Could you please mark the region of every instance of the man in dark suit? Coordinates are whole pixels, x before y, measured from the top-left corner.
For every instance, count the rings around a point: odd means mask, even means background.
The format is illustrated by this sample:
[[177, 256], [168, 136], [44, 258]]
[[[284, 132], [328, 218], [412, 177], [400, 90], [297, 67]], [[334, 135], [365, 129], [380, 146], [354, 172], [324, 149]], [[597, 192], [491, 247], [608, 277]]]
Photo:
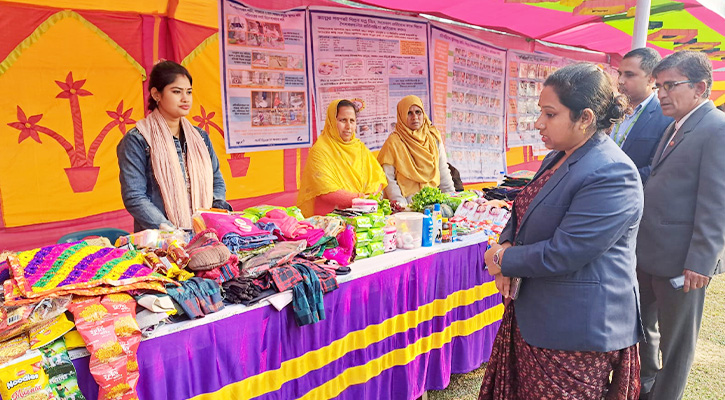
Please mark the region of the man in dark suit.
[[[641, 315], [647, 341], [640, 344], [642, 394], [650, 393], [648, 399], [663, 400], [682, 398], [693, 359], [701, 321], [706, 287], [711, 277], [721, 272], [725, 247], [725, 180], [721, 177], [725, 168], [725, 114], [719, 111], [708, 98], [712, 84], [712, 65], [704, 53], [683, 51], [667, 56], [653, 70], [663, 113], [676, 119], [665, 132], [656, 150], [649, 179], [644, 188], [644, 209], [637, 241], [637, 271], [641, 297]], [[684, 275], [684, 287], [676, 289], [669, 279]], [[662, 359], [660, 368], [659, 351]]]
[[670, 117], [663, 115], [659, 101], [653, 89], [655, 80], [652, 74], [652, 70], [661, 60], [659, 53], [653, 49], [644, 47], [633, 50], [626, 54], [618, 69], [619, 76], [618, 81], [620, 92], [628, 97], [633, 110], [622, 122], [615, 125], [610, 136], [632, 160], [638, 168], [643, 185], [650, 175], [650, 165], [655, 153], [656, 148], [665, 130], [672, 121]]

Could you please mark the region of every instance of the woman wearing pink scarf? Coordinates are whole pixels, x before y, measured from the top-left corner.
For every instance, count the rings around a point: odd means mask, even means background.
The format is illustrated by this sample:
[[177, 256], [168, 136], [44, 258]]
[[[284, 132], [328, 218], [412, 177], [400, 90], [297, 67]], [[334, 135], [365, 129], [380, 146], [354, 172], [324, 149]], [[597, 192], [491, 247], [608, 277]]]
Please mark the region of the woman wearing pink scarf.
[[150, 113], [125, 135], [117, 147], [122, 198], [127, 211], [134, 217], [134, 230], [178, 227], [190, 229], [192, 225], [191, 215], [196, 209], [214, 207], [232, 210], [225, 198], [225, 184], [219, 168], [219, 162], [206, 131], [193, 126], [186, 118], [192, 105], [192, 79], [185, 67], [170, 61], [162, 61], [154, 66], [149, 77], [149, 91], [148, 108]]

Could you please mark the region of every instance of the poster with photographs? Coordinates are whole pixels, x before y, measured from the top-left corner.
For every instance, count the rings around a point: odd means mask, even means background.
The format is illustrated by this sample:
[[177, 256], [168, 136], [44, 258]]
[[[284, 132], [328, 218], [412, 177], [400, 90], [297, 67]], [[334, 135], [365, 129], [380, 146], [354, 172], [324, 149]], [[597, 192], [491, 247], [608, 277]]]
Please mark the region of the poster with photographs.
[[431, 26], [432, 111], [434, 124], [444, 133], [446, 149], [449, 163], [458, 169], [464, 182], [470, 183], [497, 180], [501, 171], [506, 171], [504, 144], [504, 89], [506, 52], [437, 26]]
[[279, 13], [250, 9], [236, 2], [222, 0], [220, 26], [222, 37], [220, 50], [223, 88], [225, 139], [227, 152], [232, 153], [290, 148], [307, 147], [311, 145], [310, 111], [306, 55], [307, 36], [306, 31], [306, 10], [295, 10]]
[[316, 110], [320, 131], [325, 124], [327, 105], [335, 99], [349, 99], [358, 105], [357, 136], [371, 151], [379, 150], [396, 125], [396, 107], [399, 100], [408, 95], [418, 95], [430, 111], [429, 101], [427, 38], [427, 22], [420, 19], [367, 12], [362, 13], [319, 7], [310, 9], [313, 76], [316, 98]]
[[509, 148], [525, 146], [533, 146], [537, 151], [537, 155], [548, 153], [542, 149], [540, 135], [535, 126], [535, 122], [539, 115], [540, 111], [538, 104], [539, 95], [543, 88], [543, 83], [549, 75], [571, 61], [563, 58], [549, 55], [527, 53], [510, 50], [507, 57], [508, 77], [506, 90], [507, 100], [507, 144]]

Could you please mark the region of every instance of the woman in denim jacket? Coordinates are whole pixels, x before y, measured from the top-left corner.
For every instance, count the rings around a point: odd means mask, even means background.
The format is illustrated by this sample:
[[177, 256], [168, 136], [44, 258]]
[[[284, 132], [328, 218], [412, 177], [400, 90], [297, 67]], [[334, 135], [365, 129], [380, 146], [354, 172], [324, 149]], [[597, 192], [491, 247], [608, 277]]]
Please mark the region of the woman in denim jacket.
[[193, 126], [186, 118], [192, 105], [192, 77], [184, 67], [171, 61], [163, 61], [154, 66], [149, 77], [149, 91], [148, 108], [150, 113], [125, 135], [117, 147], [122, 198], [127, 211], [134, 217], [134, 230], [152, 229], [191, 228], [191, 215], [196, 209], [214, 207], [232, 210], [225, 200], [225, 184], [219, 168], [219, 162], [207, 133], [201, 129]]

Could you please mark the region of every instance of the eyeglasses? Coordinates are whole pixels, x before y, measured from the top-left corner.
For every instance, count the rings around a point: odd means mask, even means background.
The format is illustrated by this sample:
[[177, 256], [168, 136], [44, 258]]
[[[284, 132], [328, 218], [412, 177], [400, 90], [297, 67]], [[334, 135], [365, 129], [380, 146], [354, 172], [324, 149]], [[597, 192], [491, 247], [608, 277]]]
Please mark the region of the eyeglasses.
[[684, 80], [682, 81], [667, 81], [662, 84], [663, 85], [657, 84], [655, 84], [655, 88], [659, 90], [659, 89], [663, 89], [667, 92], [671, 91], [673, 89], [677, 86], [681, 84], [688, 83], [695, 83], [694, 81], [690, 80]]

